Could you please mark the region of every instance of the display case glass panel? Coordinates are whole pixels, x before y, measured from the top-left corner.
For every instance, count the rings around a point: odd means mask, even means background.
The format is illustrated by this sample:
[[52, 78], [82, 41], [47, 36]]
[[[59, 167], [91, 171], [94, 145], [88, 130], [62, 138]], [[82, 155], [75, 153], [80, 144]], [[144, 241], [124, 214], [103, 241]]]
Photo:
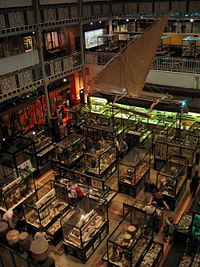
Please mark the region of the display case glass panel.
[[144, 254], [149, 248], [152, 242], [152, 233], [149, 229], [147, 215], [143, 212], [135, 210], [127, 213], [123, 219], [110, 236], [107, 243], [107, 256], [108, 264], [112, 264], [112, 266], [128, 266], [126, 267], [138, 266], [141, 261]]
[[63, 233], [63, 243], [65, 247], [66, 252], [72, 255], [77, 257], [85, 262], [91, 255], [96, 248], [105, 237], [108, 232], [108, 219], [107, 202], [102, 199], [98, 199], [94, 200], [87, 197], [80, 200], [74, 209], [69, 211], [66, 215], [61, 222]]
[[30, 173], [34, 173], [38, 168], [37, 165], [37, 161], [34, 153], [33, 153], [29, 151], [34, 151], [34, 144], [32, 141], [26, 140], [28, 139], [18, 137], [16, 140], [0, 153], [1, 157], [0, 158], [0, 164], [1, 176], [5, 178], [7, 177], [14, 178], [19, 177], [21, 172], [26, 171]]
[[170, 208], [174, 209], [176, 205], [180, 199], [185, 190], [187, 177], [187, 167], [188, 165], [186, 160], [182, 158], [183, 159], [176, 157], [170, 157], [163, 165], [157, 174], [157, 181], [156, 181], [158, 189], [162, 192], [164, 198], [168, 203], [170, 207]]
[[4, 210], [8, 210], [10, 208], [14, 209], [24, 201], [35, 192], [35, 183], [33, 177], [33, 175], [29, 172], [25, 170], [21, 170], [20, 172], [19, 170], [20, 176], [18, 177], [12, 177], [12, 179], [4, 179], [6, 183], [2, 183], [0, 187], [0, 194], [1, 198], [0, 205], [0, 209]]
[[55, 145], [54, 160], [57, 161], [58, 161], [64, 165], [70, 166], [76, 163], [84, 154], [84, 150], [83, 152], [85, 140], [84, 136], [77, 134], [73, 133]]
[[66, 188], [50, 180], [42, 186], [28, 199], [23, 203], [24, 210], [26, 222], [34, 228], [37, 229], [41, 227], [45, 228], [49, 227], [51, 223], [52, 223], [67, 209], [68, 205], [68, 197]]
[[100, 176], [104, 174], [116, 161], [116, 150], [112, 143], [110, 142], [106, 142], [103, 140], [97, 143], [95, 147], [93, 147], [86, 152], [85, 155], [85, 161], [87, 162], [88, 166], [86, 169], [86, 172], [90, 174]]

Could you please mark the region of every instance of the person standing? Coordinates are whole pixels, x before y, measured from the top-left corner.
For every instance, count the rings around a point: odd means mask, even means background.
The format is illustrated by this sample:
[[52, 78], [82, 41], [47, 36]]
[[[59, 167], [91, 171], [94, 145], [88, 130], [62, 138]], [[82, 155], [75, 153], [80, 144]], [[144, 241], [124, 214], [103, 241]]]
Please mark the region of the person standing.
[[12, 222], [13, 216], [13, 210], [12, 209], [8, 209], [4, 214], [2, 219], [4, 219], [2, 220], [8, 223], [10, 228], [13, 229], [14, 227], [13, 220]]
[[192, 195], [192, 198], [194, 198], [196, 194], [199, 184], [199, 171], [195, 171], [194, 177], [193, 175], [190, 183], [190, 191]]

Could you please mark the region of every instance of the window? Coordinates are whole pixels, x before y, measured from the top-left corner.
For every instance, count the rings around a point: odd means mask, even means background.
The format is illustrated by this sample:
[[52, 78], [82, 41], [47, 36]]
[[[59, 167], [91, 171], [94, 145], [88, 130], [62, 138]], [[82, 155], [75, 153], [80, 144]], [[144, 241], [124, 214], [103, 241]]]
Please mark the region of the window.
[[100, 42], [98, 42], [98, 36], [100, 36], [104, 35], [104, 29], [96, 29], [98, 30], [89, 31], [85, 32], [85, 45], [86, 49], [87, 49], [98, 46], [99, 45], [103, 45], [103, 39], [100, 40]]
[[52, 32], [45, 33], [45, 44], [46, 50], [51, 50], [59, 47], [58, 32], [56, 31]]

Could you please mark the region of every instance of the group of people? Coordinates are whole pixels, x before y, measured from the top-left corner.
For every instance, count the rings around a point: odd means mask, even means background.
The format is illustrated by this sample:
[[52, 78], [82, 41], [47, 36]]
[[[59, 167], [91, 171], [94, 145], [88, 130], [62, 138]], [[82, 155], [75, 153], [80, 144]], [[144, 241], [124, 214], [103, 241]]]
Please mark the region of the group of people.
[[[159, 217], [157, 211], [157, 207], [169, 209], [169, 207], [165, 200], [164, 200], [162, 192], [160, 192], [156, 185], [153, 183], [151, 179], [148, 179], [145, 184], [145, 188], [144, 190], [146, 194], [150, 196], [149, 201], [149, 202], [143, 209], [149, 217], [150, 226], [152, 227], [153, 231], [158, 229], [157, 226], [158, 221]], [[173, 216], [165, 216], [164, 225], [164, 242], [168, 242], [171, 243], [173, 239], [174, 233], [176, 229], [176, 223], [175, 225]], [[195, 198], [199, 185], [199, 172], [200, 171], [196, 170], [190, 181], [190, 191], [193, 199], [194, 198]]]

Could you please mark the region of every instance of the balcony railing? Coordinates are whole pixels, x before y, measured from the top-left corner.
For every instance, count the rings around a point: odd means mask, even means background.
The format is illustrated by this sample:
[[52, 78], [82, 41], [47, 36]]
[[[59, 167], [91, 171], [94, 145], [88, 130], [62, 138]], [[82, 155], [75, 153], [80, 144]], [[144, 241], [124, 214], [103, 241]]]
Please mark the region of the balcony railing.
[[[167, 57], [156, 57], [152, 66], [152, 69], [157, 70], [167, 71], [176, 72], [189, 73], [200, 74], [200, 60], [195, 60], [179, 58]], [[104, 65], [106, 64], [116, 56], [116, 53], [92, 52], [88, 52], [86, 55], [86, 64]]]
[[[0, 77], [0, 88], [1, 92], [0, 97], [0, 102], [4, 101], [24, 93], [27, 93], [42, 86], [43, 86], [43, 80], [41, 67], [40, 65], [36, 65], [31, 67], [6, 75]], [[74, 72], [77, 70], [81, 69], [82, 65], [81, 60], [81, 53], [75, 53], [70, 55], [59, 58], [45, 62], [45, 69], [47, 77], [48, 83], [50, 83], [56, 80], [61, 79]]]

